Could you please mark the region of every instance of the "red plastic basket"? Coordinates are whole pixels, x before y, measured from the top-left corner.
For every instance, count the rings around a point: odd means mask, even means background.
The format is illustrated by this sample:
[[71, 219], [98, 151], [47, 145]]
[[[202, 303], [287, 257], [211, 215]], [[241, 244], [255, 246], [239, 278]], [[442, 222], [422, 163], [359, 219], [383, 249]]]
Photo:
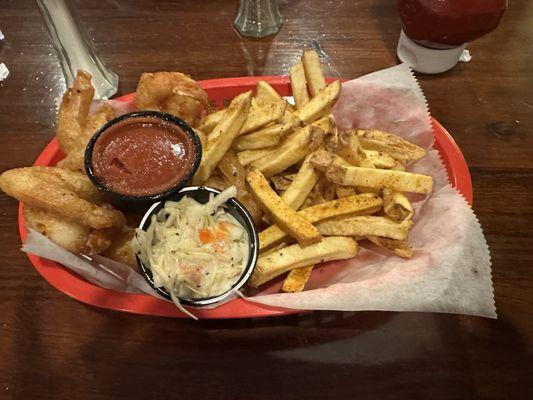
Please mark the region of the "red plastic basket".
[[[124, 293], [102, 288], [91, 283], [57, 263], [28, 253], [29, 259], [37, 271], [54, 287], [71, 297], [84, 303], [103, 308], [141, 314], [171, 317], [186, 317], [173, 304], [148, 295]], [[435, 139], [435, 147], [444, 161], [451, 184], [471, 203], [472, 199], [472, 184], [467, 164], [459, 148], [447, 131], [433, 118], [433, 128]], [[246, 77], [208, 80], [199, 82], [218, 108], [227, 100], [244, 91], [253, 89], [259, 80], [265, 80], [283, 96], [291, 96], [290, 77], [270, 76]], [[198, 309], [193, 312], [201, 319], [216, 318], [244, 318], [283, 315], [300, 312], [297, 310], [284, 309], [265, 306], [242, 299], [234, 299], [214, 309]], [[45, 148], [36, 160], [34, 165], [43, 166], [55, 165], [62, 157], [55, 137]], [[23, 218], [23, 203], [19, 207], [19, 229], [22, 241], [26, 240], [27, 233]], [[132, 101], [134, 93], [116, 99], [125, 102]]]

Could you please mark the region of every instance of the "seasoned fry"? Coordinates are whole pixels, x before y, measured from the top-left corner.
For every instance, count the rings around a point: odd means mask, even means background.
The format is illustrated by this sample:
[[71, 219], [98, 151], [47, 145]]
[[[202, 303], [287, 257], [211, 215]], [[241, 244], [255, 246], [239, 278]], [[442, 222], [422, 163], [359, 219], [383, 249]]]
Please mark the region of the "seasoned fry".
[[341, 131], [338, 136], [338, 144], [335, 153], [342, 158], [349, 164], [355, 166], [360, 166], [365, 156], [361, 147], [359, 141], [356, 131]]
[[319, 178], [312, 191], [311, 196], [313, 205], [320, 204], [330, 201], [335, 199], [336, 194], [335, 185], [331, 184], [323, 174], [320, 174]]
[[215, 126], [218, 125], [224, 116], [226, 109], [224, 108], [209, 114], [202, 119], [196, 128], [208, 135], [212, 132]]
[[297, 174], [279, 174], [281, 175], [277, 175], [270, 178], [270, 181], [274, 187], [275, 191], [279, 193], [280, 192], [285, 192], [292, 183], [296, 175]]
[[268, 126], [258, 131], [247, 134], [236, 139], [232, 147], [238, 150], [245, 150], [265, 148], [275, 146], [284, 137], [294, 129], [300, 122], [296, 119], [291, 122], [283, 123], [278, 123], [271, 126]]
[[299, 109], [303, 106], [309, 102], [309, 95], [307, 91], [307, 84], [303, 65], [301, 62], [294, 65], [290, 68], [290, 72], [292, 93], [296, 104], [297, 109]]
[[[31, 207], [40, 208], [68, 218], [95, 229], [99, 229], [122, 226], [125, 222], [125, 216], [119, 211], [106, 204], [98, 205], [84, 199], [66, 185], [48, 182], [45, 186], [42, 180], [43, 170], [39, 169], [37, 174], [33, 167], [13, 169], [0, 174], [0, 187], [4, 192]], [[56, 167], [41, 167], [53, 170]]]
[[363, 215], [365, 216], [358, 216], [341, 219], [326, 221], [317, 223], [316, 226], [323, 235], [328, 236], [365, 236], [369, 235], [385, 237], [393, 239], [402, 240], [406, 239], [412, 223], [409, 219], [401, 223], [397, 223], [387, 217]]
[[292, 245], [267, 255], [259, 257], [257, 264], [249, 282], [251, 286], [257, 287], [270, 280], [288, 271], [293, 269], [327, 261], [347, 259], [354, 257], [357, 253], [358, 249], [357, 243], [352, 238], [344, 237], [328, 237], [319, 242], [302, 248], [299, 244]]
[[309, 278], [314, 267], [314, 265], [310, 265], [312, 266], [308, 266], [294, 269], [289, 272], [287, 276], [284, 280], [282, 286], [282, 291], [290, 293], [298, 292], [302, 292]]
[[201, 130], [197, 128], [194, 130], [200, 140], [200, 141], [202, 148], [206, 148], [207, 146], [208, 139], [205, 133]]
[[201, 164], [193, 178], [193, 184], [201, 184], [205, 182], [214, 170], [219, 162], [230, 147], [233, 141], [238, 134], [249, 113], [252, 93], [248, 91], [234, 98], [230, 104], [224, 118], [214, 129], [213, 133], [216, 135], [216, 139], [212, 142], [208, 140], [207, 149], [203, 152]]
[[303, 52], [302, 59], [303, 64], [308, 87], [311, 97], [315, 97], [326, 87], [326, 83], [322, 71], [320, 63], [319, 57], [316, 51], [312, 50], [307, 50]]
[[243, 203], [243, 204], [251, 214], [252, 218], [257, 225], [261, 219], [263, 213], [259, 205], [249, 192], [245, 179], [247, 171], [242, 165], [233, 151], [229, 150], [220, 161], [218, 165], [218, 169], [223, 177], [229, 184], [224, 186], [235, 185], [237, 192], [237, 199]]
[[346, 186], [363, 186], [377, 189], [381, 189], [386, 187], [397, 191], [406, 192], [410, 192], [427, 194], [431, 192], [433, 184], [433, 180], [431, 176], [398, 171], [355, 167], [340, 166], [332, 164], [328, 169], [326, 173], [328, 179], [335, 183]]
[[387, 169], [391, 169], [396, 166], [396, 162], [392, 157], [385, 153], [372, 150], [363, 150], [363, 151], [367, 158], [368, 158], [375, 168]]
[[300, 245], [305, 246], [320, 241], [321, 237], [316, 228], [304, 217], [284, 203], [277, 194], [273, 191], [265, 177], [257, 170], [252, 170], [247, 177], [247, 181], [251, 189], [254, 196], [263, 209], [271, 215], [277, 225], [297, 240]]
[[395, 159], [404, 161], [413, 160], [417, 160], [423, 157], [426, 153], [424, 149], [412, 143], [407, 141], [396, 135], [376, 130], [358, 130], [357, 133], [359, 137], [361, 145], [365, 150], [373, 150], [383, 152], [388, 154]]
[[[357, 195], [335, 200], [305, 208], [298, 213], [311, 223], [315, 223], [336, 217], [345, 217], [349, 216], [371, 214], [380, 210], [383, 203], [382, 199], [374, 195]], [[282, 229], [276, 225], [272, 225], [259, 233], [259, 246], [260, 250], [266, 249], [274, 245], [287, 238], [287, 234]]]
[[312, 190], [318, 179], [318, 175], [310, 161], [313, 153], [310, 153], [304, 160], [298, 172], [289, 186], [282, 195], [281, 198], [287, 205], [293, 209], [298, 210], [302, 205]]
[[398, 160], [394, 160], [396, 161], [394, 166], [390, 169], [394, 170], [401, 171], [406, 171], [405, 165], [403, 161]]
[[230, 186], [228, 182], [217, 174], [213, 173], [204, 183], [204, 186], [206, 186], [214, 188], [223, 191], [226, 187]]
[[413, 208], [406, 196], [399, 192], [386, 188], [383, 191], [383, 198], [384, 202], [383, 207], [384, 212], [391, 218], [397, 222], [412, 218], [413, 214]]
[[31, 207], [25, 204], [24, 211], [24, 218], [27, 227], [33, 229], [45, 236], [53, 242], [70, 252], [76, 254], [82, 252], [85, 248], [86, 244], [91, 228], [78, 223], [74, 220], [64, 218], [43, 209]]
[[334, 165], [337, 166], [351, 166], [344, 159], [337, 155], [327, 151], [323, 149], [319, 149], [312, 154], [310, 160], [311, 164], [318, 170], [324, 173], [326, 173], [329, 168]]
[[340, 93], [341, 85], [339, 80], [333, 82], [320, 92], [320, 93], [301, 108], [295, 112], [295, 116], [305, 123], [308, 124], [318, 119], [322, 116], [328, 113], [332, 106], [334, 104]]
[[374, 236], [367, 236], [368, 239], [377, 246], [385, 248], [392, 251], [396, 255], [402, 258], [412, 258], [413, 250], [411, 246], [404, 240], [398, 240], [380, 237]]
[[246, 166], [263, 157], [269, 154], [271, 154], [275, 151], [276, 147], [269, 148], [250, 150], [244, 150], [237, 153], [238, 158], [240, 163], [244, 166]]
[[279, 119], [284, 115], [287, 103], [269, 84], [263, 81], [259, 81], [256, 88], [256, 97], [253, 98], [249, 114], [239, 133], [241, 135], [251, 132], [263, 127], [270, 123]]
[[354, 187], [336, 185], [336, 194], [338, 198], [342, 198], [355, 195], [357, 194], [357, 192]]
[[270, 177], [280, 172], [297, 163], [307, 156], [308, 153], [316, 149], [322, 143], [324, 136], [324, 131], [317, 127], [311, 125], [298, 129], [293, 133], [287, 137], [283, 143], [277, 147], [273, 153], [269, 153], [252, 163], [253, 166], [263, 173], [266, 177]]

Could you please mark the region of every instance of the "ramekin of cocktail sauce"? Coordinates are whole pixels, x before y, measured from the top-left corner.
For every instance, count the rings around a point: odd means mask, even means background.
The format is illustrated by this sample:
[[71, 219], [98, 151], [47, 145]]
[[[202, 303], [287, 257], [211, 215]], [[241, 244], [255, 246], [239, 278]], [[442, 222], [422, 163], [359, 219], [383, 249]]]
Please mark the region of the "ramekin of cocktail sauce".
[[122, 201], [142, 202], [159, 200], [176, 193], [186, 185], [199, 167], [202, 153], [200, 140], [194, 130], [184, 121], [170, 114], [154, 111], [139, 111], [120, 116], [108, 122], [93, 135], [88, 144], [85, 155], [85, 168], [89, 177], [96, 186], [116, 199]]

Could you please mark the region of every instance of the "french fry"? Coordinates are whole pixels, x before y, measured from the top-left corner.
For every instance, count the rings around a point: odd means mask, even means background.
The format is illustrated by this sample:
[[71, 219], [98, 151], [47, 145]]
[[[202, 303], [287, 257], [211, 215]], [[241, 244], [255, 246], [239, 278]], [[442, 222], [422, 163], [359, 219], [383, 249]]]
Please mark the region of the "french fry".
[[[313, 224], [315, 223], [336, 217], [344, 217], [358, 215], [363, 215], [375, 213], [381, 209], [383, 203], [382, 199], [374, 195], [357, 195], [335, 200], [305, 208], [297, 213]], [[266, 249], [282, 241], [287, 238], [287, 234], [282, 229], [276, 225], [272, 225], [259, 233], [259, 246], [260, 250]]]
[[286, 112], [287, 113], [292, 113], [296, 111], [296, 106], [292, 104], [287, 101]]
[[397, 191], [419, 193], [427, 194], [431, 192], [433, 184], [433, 180], [431, 176], [391, 170], [341, 166], [332, 164], [327, 170], [326, 175], [331, 182], [346, 186], [362, 186], [377, 189], [381, 189], [386, 187]]
[[406, 171], [405, 165], [403, 161], [398, 160], [394, 160], [396, 161], [394, 166], [390, 169], [393, 170], [402, 171]]
[[237, 193], [237, 199], [242, 202], [251, 215], [253, 220], [256, 224], [260, 222], [263, 212], [249, 191], [245, 179], [247, 171], [239, 161], [234, 152], [230, 148], [219, 162], [217, 168], [221, 175], [230, 184], [225, 186], [226, 187], [232, 185], [236, 187]]
[[288, 174], [284, 174], [276, 175], [270, 178], [270, 181], [274, 187], [274, 188], [278, 193], [286, 191], [290, 186], [295, 178], [296, 174]]
[[413, 208], [409, 201], [405, 195], [399, 192], [386, 188], [383, 191], [383, 209], [385, 214], [397, 222], [412, 218], [413, 214]]
[[282, 291], [287, 293], [302, 292], [310, 276], [313, 269], [314, 265], [310, 265], [312, 266], [308, 266], [294, 269], [289, 272], [287, 276], [284, 280], [282, 286]]
[[315, 97], [326, 87], [326, 83], [322, 71], [320, 63], [319, 57], [316, 51], [312, 50], [307, 50], [303, 52], [302, 61], [304, 69], [308, 87], [311, 97]]
[[284, 123], [279, 123], [269, 126], [257, 131], [242, 136], [236, 139], [232, 147], [238, 150], [243, 150], [258, 149], [275, 146], [279, 141], [296, 127], [300, 123], [296, 118], [290, 122]]
[[319, 231], [325, 236], [369, 236], [367, 235], [378, 236], [400, 240], [405, 240], [413, 221], [406, 220], [401, 223], [397, 223], [386, 217], [365, 215], [320, 222], [316, 224]]
[[216, 125], [218, 125], [224, 116], [226, 109], [220, 109], [204, 117], [200, 122], [197, 128], [206, 134], [210, 134], [212, 132]]
[[341, 157], [335, 154], [321, 148], [312, 153], [310, 160], [311, 164], [318, 170], [324, 173], [326, 173], [331, 166], [344, 166], [348, 167], [351, 165]]
[[291, 84], [292, 92], [296, 105], [297, 109], [299, 109], [303, 106], [309, 102], [309, 95], [307, 91], [307, 84], [303, 64], [300, 62], [291, 67], [290, 70]]
[[277, 194], [273, 191], [265, 177], [257, 170], [252, 170], [247, 177], [247, 181], [255, 198], [263, 209], [271, 215], [277, 225], [297, 240], [300, 245], [306, 246], [320, 241], [321, 237], [316, 228], [304, 217], [284, 203]]
[[357, 133], [359, 137], [361, 145], [365, 150], [373, 150], [383, 152], [388, 154], [395, 159], [404, 161], [413, 160], [417, 160], [423, 157], [426, 153], [424, 149], [396, 135], [376, 130], [358, 130]]
[[336, 195], [335, 185], [331, 184], [323, 174], [320, 174], [319, 178], [313, 189], [311, 194], [312, 200], [313, 205], [325, 203], [334, 199]]
[[203, 149], [206, 148], [208, 139], [207, 140], [207, 135], [201, 130], [197, 128], [194, 130], [199, 138]]
[[374, 236], [367, 236], [368, 239], [377, 246], [385, 248], [392, 251], [396, 255], [402, 258], [412, 258], [413, 250], [411, 246], [404, 240], [397, 240], [386, 238]]
[[212, 174], [204, 183], [205, 186], [211, 187], [223, 191], [226, 187], [230, 186], [228, 182], [217, 174]]
[[373, 150], [362, 150], [368, 159], [372, 163], [375, 168], [386, 169], [391, 169], [396, 166], [397, 161], [390, 156], [386, 153]]
[[256, 95], [253, 99], [249, 114], [239, 134], [240, 135], [255, 131], [280, 118], [284, 115], [287, 103], [269, 84], [263, 81], [259, 81], [256, 88]]
[[240, 163], [244, 166], [246, 166], [259, 159], [265, 156], [274, 152], [277, 147], [271, 147], [269, 148], [258, 149], [250, 150], [244, 150], [237, 153], [238, 158]]
[[351, 238], [345, 237], [328, 237], [319, 242], [302, 248], [299, 244], [292, 245], [267, 255], [259, 257], [254, 271], [249, 281], [251, 286], [257, 287], [288, 271], [293, 269], [327, 261], [347, 259], [354, 257], [357, 254], [358, 248], [357, 242]]
[[297, 163], [307, 156], [311, 151], [316, 150], [322, 142], [324, 135], [324, 131], [316, 126], [309, 125], [305, 127], [298, 129], [286, 138], [283, 143], [278, 146], [273, 152], [268, 154], [253, 162], [252, 165], [260, 171], [268, 178], [280, 172]]
[[296, 210], [297, 210], [301, 207], [305, 200], [312, 190], [318, 179], [318, 175], [310, 161], [312, 154], [309, 154], [304, 160], [298, 172], [290, 185], [282, 195], [281, 198], [287, 205]]
[[335, 149], [335, 153], [342, 158], [349, 164], [355, 166], [360, 166], [361, 162], [365, 157], [365, 155], [359, 143], [359, 140], [356, 131], [343, 131], [338, 134], [338, 141], [337, 145]]
[[200, 184], [204, 183], [214, 170], [219, 162], [230, 147], [233, 141], [240, 131], [243, 124], [249, 113], [252, 94], [250, 90], [239, 95], [233, 99], [224, 115], [224, 117], [214, 129], [213, 133], [216, 137], [215, 141], [208, 140], [208, 144], [202, 155], [202, 159], [199, 167], [193, 179], [193, 184]]
[[288, 242], [284, 241], [280, 243], [279, 243], [275, 246], [272, 247], [268, 249], [263, 250], [259, 252], [260, 256], [265, 256], [274, 252], [280, 250], [288, 245]]
[[336, 194], [339, 199], [342, 198], [355, 195], [357, 194], [357, 192], [354, 187], [336, 185]]
[[317, 95], [310, 100], [310, 101], [295, 112], [295, 116], [306, 124], [310, 123], [329, 113], [329, 111], [339, 95], [341, 87], [340, 81], [336, 80], [327, 86]]

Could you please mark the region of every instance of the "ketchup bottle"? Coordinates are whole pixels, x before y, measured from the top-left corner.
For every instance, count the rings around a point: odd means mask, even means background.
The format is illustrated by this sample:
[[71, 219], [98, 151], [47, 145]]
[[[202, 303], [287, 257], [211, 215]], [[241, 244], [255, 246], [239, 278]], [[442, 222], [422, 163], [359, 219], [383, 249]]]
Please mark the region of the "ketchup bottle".
[[411, 65], [414, 70], [424, 73], [438, 73], [446, 71], [454, 67], [458, 61], [467, 43], [484, 35], [497, 27], [508, 4], [508, 0], [398, 0], [398, 7], [402, 23], [402, 29], [397, 49], [397, 54], [400, 60]]

